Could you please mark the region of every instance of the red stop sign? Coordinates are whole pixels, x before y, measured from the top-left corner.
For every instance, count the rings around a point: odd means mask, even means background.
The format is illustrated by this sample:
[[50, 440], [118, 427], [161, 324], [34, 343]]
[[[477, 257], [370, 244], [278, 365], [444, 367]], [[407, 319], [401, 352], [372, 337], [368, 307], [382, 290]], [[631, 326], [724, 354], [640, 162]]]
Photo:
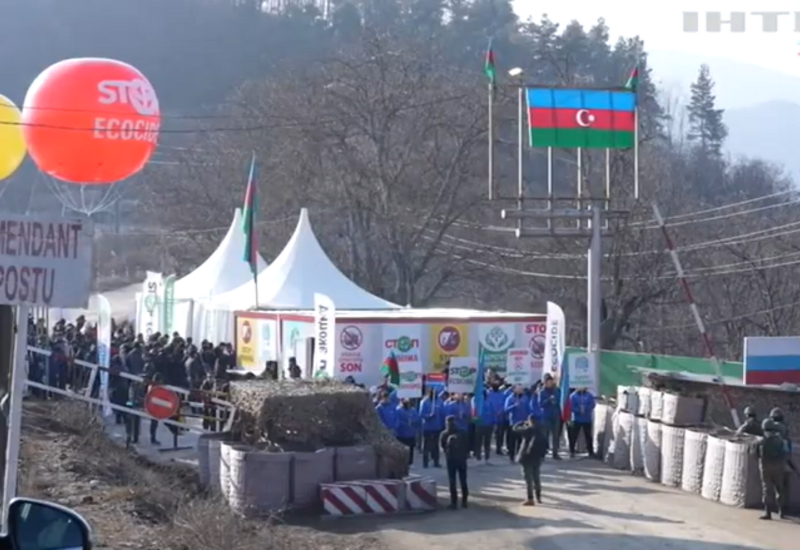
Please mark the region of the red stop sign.
[[151, 386], [145, 397], [144, 404], [144, 408], [147, 413], [154, 418], [160, 420], [166, 420], [176, 415], [180, 408], [180, 397], [173, 391], [161, 386]]

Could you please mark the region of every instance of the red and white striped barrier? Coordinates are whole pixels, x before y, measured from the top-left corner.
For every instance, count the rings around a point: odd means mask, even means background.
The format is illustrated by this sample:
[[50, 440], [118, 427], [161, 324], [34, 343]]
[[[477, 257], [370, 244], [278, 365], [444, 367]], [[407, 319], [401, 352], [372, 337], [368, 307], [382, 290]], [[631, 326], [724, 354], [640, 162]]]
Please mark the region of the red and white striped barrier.
[[366, 480], [364, 481], [355, 481], [347, 483], [363, 488], [366, 494], [367, 503], [371, 511], [370, 513], [381, 514], [398, 513], [404, 509], [404, 492], [405, 487], [403, 482], [398, 480]]
[[405, 509], [416, 511], [430, 511], [437, 509], [437, 490], [436, 481], [432, 478], [428, 477], [410, 476], [403, 479], [405, 487]]
[[320, 496], [322, 501], [325, 514], [331, 516], [347, 516], [362, 515], [371, 513], [367, 500], [366, 489], [362, 486], [346, 483], [320, 484]]

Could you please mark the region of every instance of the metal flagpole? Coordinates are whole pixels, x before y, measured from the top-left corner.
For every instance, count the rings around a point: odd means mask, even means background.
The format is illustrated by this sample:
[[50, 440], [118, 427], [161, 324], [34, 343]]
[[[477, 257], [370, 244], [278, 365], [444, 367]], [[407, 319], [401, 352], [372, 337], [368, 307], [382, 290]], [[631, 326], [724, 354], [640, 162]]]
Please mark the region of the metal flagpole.
[[[548, 146], [547, 151], [547, 198], [548, 196], [547, 205], [547, 210], [552, 211], [554, 204], [553, 197], [554, 199], [553, 178], [553, 148]], [[552, 230], [553, 222], [548, 216], [547, 221], [547, 228]]]
[[634, 111], [634, 200], [638, 200], [639, 196], [639, 118], [638, 103]]
[[[522, 211], [524, 203], [524, 112], [524, 95], [525, 89], [521, 82], [518, 91], [518, 149], [517, 153], [518, 159], [517, 173], [518, 181], [518, 187], [517, 208]], [[522, 230], [522, 219], [517, 219], [517, 229]]]
[[488, 200], [494, 200], [495, 196], [494, 167], [494, 138], [493, 105], [494, 102], [495, 88], [494, 82], [490, 81], [488, 85]]
[[605, 153], [605, 186], [604, 190], [605, 208], [607, 211], [610, 207], [611, 189], [611, 150], [606, 148]]

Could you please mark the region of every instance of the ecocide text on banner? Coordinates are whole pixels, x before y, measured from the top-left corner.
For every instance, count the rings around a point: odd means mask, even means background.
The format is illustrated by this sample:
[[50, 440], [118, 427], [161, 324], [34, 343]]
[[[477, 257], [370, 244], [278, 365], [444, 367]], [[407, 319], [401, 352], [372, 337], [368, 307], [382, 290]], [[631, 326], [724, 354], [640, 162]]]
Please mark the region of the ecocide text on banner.
[[12, 305], [25, 304], [35, 306], [68, 307], [87, 308], [92, 280], [92, 234], [91, 225], [84, 221], [76, 220], [45, 218], [4, 214], [0, 218], [0, 303]]

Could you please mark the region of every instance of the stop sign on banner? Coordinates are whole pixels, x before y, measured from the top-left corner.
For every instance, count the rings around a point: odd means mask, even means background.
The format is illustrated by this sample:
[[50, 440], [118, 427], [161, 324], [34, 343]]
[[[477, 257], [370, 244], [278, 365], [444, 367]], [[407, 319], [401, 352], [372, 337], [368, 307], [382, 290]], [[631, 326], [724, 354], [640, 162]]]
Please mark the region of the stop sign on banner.
[[160, 420], [166, 420], [176, 415], [180, 408], [180, 397], [174, 392], [161, 386], [152, 386], [147, 393], [144, 402], [144, 408], [147, 413], [154, 418]]

